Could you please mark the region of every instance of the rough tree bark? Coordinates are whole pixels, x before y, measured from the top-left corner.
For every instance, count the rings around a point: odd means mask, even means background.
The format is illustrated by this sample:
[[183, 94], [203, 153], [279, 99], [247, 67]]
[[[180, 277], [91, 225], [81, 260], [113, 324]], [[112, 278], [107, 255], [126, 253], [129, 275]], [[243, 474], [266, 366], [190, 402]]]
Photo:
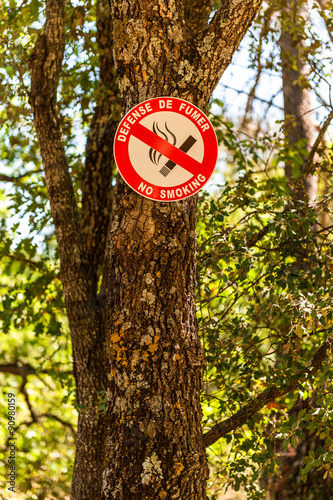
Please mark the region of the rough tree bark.
[[[79, 414], [77, 445], [72, 490], [72, 500], [102, 499], [101, 472], [107, 462], [103, 489], [105, 498], [127, 499], [160, 498], [204, 499], [208, 467], [200, 423], [201, 413], [199, 398], [201, 372], [204, 356], [197, 334], [194, 299], [195, 285], [195, 224], [196, 198], [170, 204], [155, 203], [140, 197], [118, 179], [111, 225], [111, 160], [112, 136], [119, 113], [116, 83], [112, 69], [112, 26], [114, 33], [114, 55], [125, 111], [146, 98], [164, 95], [180, 96], [207, 110], [210, 96], [261, 4], [261, 0], [224, 0], [207, 27], [210, 1], [202, 2], [202, 19], [195, 21], [187, 1], [184, 8], [179, 0], [147, 1], [112, 1], [112, 23], [104, 0], [99, 1], [97, 22], [101, 80], [100, 95], [87, 143], [86, 162], [82, 183], [82, 212], [79, 218], [64, 148], [56, 97], [65, 44], [64, 25], [64, 0], [46, 0], [46, 22], [44, 32], [39, 36], [30, 61], [31, 81], [30, 98], [57, 238], [65, 303], [73, 345], [73, 356]], [[99, 395], [107, 386], [110, 404], [107, 420], [99, 410]], [[101, 292], [97, 296], [98, 280], [104, 268]], [[105, 442], [106, 421], [108, 437]]]

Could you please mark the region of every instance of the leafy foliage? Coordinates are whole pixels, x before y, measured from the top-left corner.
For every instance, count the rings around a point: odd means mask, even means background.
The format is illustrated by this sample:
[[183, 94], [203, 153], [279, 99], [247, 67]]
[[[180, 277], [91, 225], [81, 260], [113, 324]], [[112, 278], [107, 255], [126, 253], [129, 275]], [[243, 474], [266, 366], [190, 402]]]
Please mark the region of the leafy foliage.
[[[299, 162], [298, 150], [304, 154], [302, 142], [291, 149], [276, 135], [264, 135], [257, 140], [239, 139], [231, 123], [215, 116], [214, 123], [219, 127], [218, 136], [234, 170], [234, 180], [225, 182], [213, 198], [207, 193], [202, 195], [198, 229], [199, 267], [198, 292], [199, 323], [207, 360], [203, 393], [204, 425], [208, 427], [233, 415], [247, 403], [273, 385], [280, 387], [294, 378], [298, 378], [298, 390], [271, 403], [250, 419], [245, 426], [224, 437], [224, 444], [216, 443], [211, 449], [210, 456], [216, 467], [216, 475], [223, 483], [229, 482], [237, 491], [242, 484], [250, 498], [262, 498], [263, 492], [254, 480], [268, 474], [279, 473], [280, 455], [298, 447], [300, 442], [306, 438], [305, 433], [316, 434], [320, 439], [317, 447], [305, 460], [300, 474], [304, 482], [311, 467], [323, 468], [327, 477], [332, 466], [332, 358], [330, 353], [321, 371], [313, 378], [303, 373], [323, 341], [332, 337], [332, 249], [331, 227], [325, 228], [320, 220], [332, 218], [332, 207], [326, 198], [332, 187], [332, 182], [313, 208], [292, 197], [281, 167], [288, 158], [296, 167]], [[303, 409], [294, 415], [297, 405]], [[283, 448], [278, 444], [283, 438]], [[315, 416], [324, 414], [324, 419]]]
[[[1, 296], [0, 300], [1, 340], [0, 372], [2, 401], [6, 401], [8, 392], [16, 394], [17, 410], [17, 479], [16, 498], [34, 499], [69, 498], [71, 477], [74, 460], [76, 423], [75, 392], [68, 325], [64, 309], [55, 236], [29, 103], [29, 90], [30, 80], [28, 68], [29, 59], [38, 34], [43, 30], [44, 16], [44, 1], [33, 0], [22, 3], [11, 1], [1, 3], [0, 94], [0, 126], [1, 189], [0, 216]], [[68, 4], [66, 32], [68, 44], [59, 87], [61, 116], [67, 155], [74, 183], [78, 192], [83, 160], [83, 139], [91, 118], [96, 98], [98, 52], [96, 47], [95, 6], [90, 2], [76, 2], [76, 6]], [[3, 404], [1, 411], [1, 462], [7, 464], [7, 407]], [[7, 467], [2, 467], [0, 481], [5, 490]], [[28, 376], [7, 372], [9, 364], [17, 372], [24, 373], [24, 367], [28, 367]]]

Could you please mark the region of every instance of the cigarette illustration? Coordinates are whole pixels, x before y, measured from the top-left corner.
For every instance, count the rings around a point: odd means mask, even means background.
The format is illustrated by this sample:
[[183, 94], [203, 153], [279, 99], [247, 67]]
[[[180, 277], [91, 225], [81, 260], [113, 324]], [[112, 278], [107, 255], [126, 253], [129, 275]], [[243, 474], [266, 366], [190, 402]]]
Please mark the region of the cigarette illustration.
[[[184, 152], [187, 153], [194, 144], [195, 144], [196, 140], [193, 136], [190, 135], [183, 143], [180, 147], [179, 149]], [[170, 160], [168, 160], [164, 166], [160, 169], [160, 173], [165, 177], [169, 174], [176, 165], [177, 164]]]
[[[164, 132], [157, 122], [153, 122], [153, 132], [157, 135], [163, 138], [168, 142], [175, 146], [177, 140], [175, 135], [168, 127], [167, 123], [165, 121], [164, 128]], [[187, 153], [190, 149], [197, 141], [193, 136], [189, 135], [188, 137], [179, 148], [182, 152]], [[169, 174], [176, 165], [177, 164], [169, 159], [159, 171], [165, 178]], [[150, 147], [149, 154], [150, 161], [156, 165], [158, 165], [162, 154]]]

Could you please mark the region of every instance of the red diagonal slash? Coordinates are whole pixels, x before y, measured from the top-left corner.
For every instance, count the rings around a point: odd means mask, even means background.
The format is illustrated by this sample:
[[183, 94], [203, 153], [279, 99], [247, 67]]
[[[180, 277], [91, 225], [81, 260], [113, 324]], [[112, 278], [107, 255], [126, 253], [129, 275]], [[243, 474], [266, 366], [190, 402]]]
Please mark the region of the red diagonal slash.
[[201, 163], [171, 144], [138, 122], [131, 128], [131, 134], [135, 137], [166, 157], [170, 160], [179, 165], [194, 175], [201, 173], [203, 167]]

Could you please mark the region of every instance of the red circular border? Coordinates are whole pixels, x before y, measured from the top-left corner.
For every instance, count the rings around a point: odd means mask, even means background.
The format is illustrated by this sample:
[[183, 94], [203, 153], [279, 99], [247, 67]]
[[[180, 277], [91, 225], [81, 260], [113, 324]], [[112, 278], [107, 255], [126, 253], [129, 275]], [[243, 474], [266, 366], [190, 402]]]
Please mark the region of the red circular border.
[[[117, 129], [114, 140], [114, 156], [119, 172], [126, 183], [135, 191], [142, 196], [157, 201], [164, 202], [179, 201], [195, 194], [207, 183], [213, 172], [216, 165], [218, 153], [218, 147], [216, 135], [212, 125], [206, 115], [198, 108], [189, 102], [179, 98], [163, 96], [147, 100], [138, 104], [129, 111], [121, 121]], [[147, 116], [160, 111], [169, 111], [177, 114], [178, 113], [184, 116], [195, 124], [202, 138], [204, 146], [204, 156], [202, 162], [202, 171], [192, 177], [189, 181], [175, 186], [165, 187], [155, 185], [145, 180], [137, 173], [132, 164], [129, 157], [129, 142], [131, 134], [129, 129], [126, 142], [117, 139], [119, 135], [125, 135], [120, 133], [120, 129], [124, 128], [123, 125], [131, 114], [143, 106], [147, 112], [134, 122], [139, 124], [141, 120]], [[181, 103], [189, 105], [199, 112], [207, 121], [209, 129], [202, 133], [196, 121], [189, 115], [185, 114], [185, 110], [179, 110], [159, 108], [159, 100], [171, 100], [179, 103], [178, 109]], [[160, 190], [170, 191], [184, 188], [201, 174], [205, 177], [205, 181], [200, 182], [200, 186], [190, 193], [182, 196], [177, 196], [173, 199], [166, 199], [159, 196]], [[150, 194], [144, 193], [133, 186], [139, 186], [141, 182], [153, 189]], [[152, 110], [148, 111], [148, 105]], [[132, 123], [131, 127], [136, 125]]]

